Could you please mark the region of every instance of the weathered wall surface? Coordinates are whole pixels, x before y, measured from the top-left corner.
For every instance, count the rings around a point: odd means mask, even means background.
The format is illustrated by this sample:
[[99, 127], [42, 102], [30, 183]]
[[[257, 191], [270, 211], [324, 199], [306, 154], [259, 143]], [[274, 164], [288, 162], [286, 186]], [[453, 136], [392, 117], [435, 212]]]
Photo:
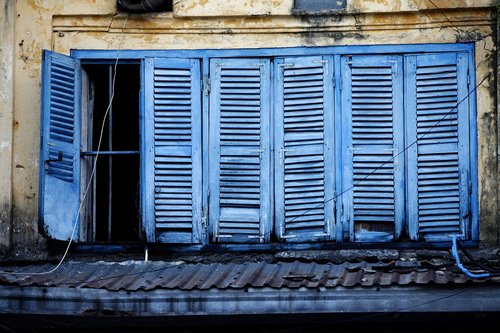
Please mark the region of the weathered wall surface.
[[[496, 19], [495, 0], [459, 0], [455, 1], [435, 0], [380, 0], [348, 1], [348, 6], [340, 15], [320, 16], [291, 15], [293, 0], [258, 1], [254, 0], [175, 0], [173, 13], [133, 15], [117, 13], [114, 0], [20, 0], [16, 1], [0, 0], [3, 12], [0, 21], [3, 33], [0, 37], [0, 77], [0, 169], [0, 246], [8, 247], [11, 239], [15, 256], [31, 258], [44, 255], [45, 241], [37, 232], [40, 77], [41, 49], [49, 49], [68, 54], [71, 49], [184, 49], [207, 48], [243, 48], [375, 44], [476, 42], [476, 79], [479, 83], [485, 76], [494, 71], [496, 64]], [[495, 77], [492, 73], [477, 89], [478, 130], [479, 144], [478, 151], [481, 240], [496, 240], [499, 234], [498, 199], [498, 120]]]
[[11, 242], [11, 214], [12, 202], [11, 192], [12, 140], [13, 88], [13, 50], [14, 28], [14, 6], [12, 2], [8, 0], [0, 0], [0, 31], [3, 31], [0, 35], [0, 171], [0, 253], [3, 253], [10, 248]]

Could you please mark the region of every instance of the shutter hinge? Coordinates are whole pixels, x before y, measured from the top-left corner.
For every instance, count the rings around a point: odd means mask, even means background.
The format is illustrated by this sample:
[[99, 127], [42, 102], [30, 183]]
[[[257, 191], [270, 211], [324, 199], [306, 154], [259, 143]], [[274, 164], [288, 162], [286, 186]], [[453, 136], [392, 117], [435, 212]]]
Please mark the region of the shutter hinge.
[[332, 76], [332, 83], [334, 89], [336, 86], [336, 80], [335, 76]]
[[470, 75], [471, 74], [467, 73], [467, 81], [468, 89], [470, 86]]
[[203, 85], [204, 95], [208, 96], [211, 90], [210, 79], [208, 76], [205, 76], [203, 79]]
[[324, 75], [327, 76], [328, 74], [328, 61], [326, 60], [316, 60], [318, 61], [313, 61], [313, 63], [322, 64], [324, 67], [324, 72], [325, 70]]
[[329, 237], [331, 234], [328, 232], [324, 232], [326, 233], [317, 233], [313, 234], [313, 237], [321, 238], [322, 237]]
[[472, 194], [472, 182], [470, 179], [468, 182], [468, 190], [469, 194]]

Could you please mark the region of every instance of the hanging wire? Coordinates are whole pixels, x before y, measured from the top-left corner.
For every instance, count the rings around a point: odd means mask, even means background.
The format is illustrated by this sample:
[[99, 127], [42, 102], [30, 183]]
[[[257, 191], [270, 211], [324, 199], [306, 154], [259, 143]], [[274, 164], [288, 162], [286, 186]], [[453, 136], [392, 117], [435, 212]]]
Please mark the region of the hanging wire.
[[[403, 149], [393, 156], [388, 160], [382, 163], [361, 179], [359, 180], [351, 186], [345, 189], [336, 195], [324, 201], [309, 209], [304, 211], [299, 215], [296, 216], [286, 223], [291, 223], [297, 219], [303, 216], [313, 210], [322, 207], [326, 204], [340, 197], [346, 193], [354, 189], [358, 185], [364, 181], [376, 172], [387, 164], [393, 162], [395, 158], [401, 155], [414, 145], [418, 143], [418, 141], [423, 139], [427, 135], [451, 114], [457, 109], [460, 104], [469, 99], [470, 95], [475, 92], [480, 85], [489, 78], [492, 73], [490, 72], [463, 98], [454, 106], [440, 119], [431, 127], [419, 137]], [[263, 234], [262, 236], [266, 236], [270, 235], [274, 233], [274, 231], [270, 231]], [[249, 243], [254, 242], [250, 240], [242, 243]]]
[[[91, 174], [88, 181], [83, 197], [80, 202], [79, 208], [76, 215], [73, 225], [72, 232], [64, 253], [57, 265], [52, 269], [47, 271], [30, 273], [26, 272], [16, 272], [0, 271], [0, 274], [23, 275], [44, 275], [53, 273], [60, 267], [65, 260], [69, 252], [71, 245], [74, 240], [75, 234], [80, 216], [82, 210], [95, 173], [103, 136], [106, 120], [113, 102], [115, 91], [115, 85], [118, 62], [119, 62], [119, 56], [123, 40], [124, 30], [129, 17], [128, 13], [122, 27], [120, 37], [120, 43], [118, 46], [116, 59], [114, 65], [114, 71], [112, 79], [112, 93], [102, 121], [98, 143]], [[117, 16], [115, 15], [110, 19], [112, 20]]]

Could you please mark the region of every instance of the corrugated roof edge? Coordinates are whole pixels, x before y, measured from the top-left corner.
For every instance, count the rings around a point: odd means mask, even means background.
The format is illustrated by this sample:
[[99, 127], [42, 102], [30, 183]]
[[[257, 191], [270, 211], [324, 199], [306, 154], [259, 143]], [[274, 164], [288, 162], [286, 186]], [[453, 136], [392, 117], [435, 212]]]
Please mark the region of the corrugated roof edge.
[[433, 260], [400, 259], [387, 262], [329, 263], [303, 262], [298, 261], [269, 263], [265, 262], [189, 264], [182, 261], [169, 262], [159, 261], [89, 262], [65, 262], [56, 272], [49, 274], [39, 274], [50, 270], [55, 266], [50, 264], [10, 267], [4, 269], [23, 274], [0, 274], [0, 283], [7, 285], [16, 285], [24, 287], [50, 287], [100, 289], [114, 291], [123, 290], [130, 291], [162, 289], [177, 290], [229, 290], [250, 288], [294, 289], [305, 288], [309, 289], [345, 287], [376, 287], [418, 285], [477, 284], [487, 282], [497, 282], [495, 278], [476, 280], [467, 277], [448, 260], [431, 259]]

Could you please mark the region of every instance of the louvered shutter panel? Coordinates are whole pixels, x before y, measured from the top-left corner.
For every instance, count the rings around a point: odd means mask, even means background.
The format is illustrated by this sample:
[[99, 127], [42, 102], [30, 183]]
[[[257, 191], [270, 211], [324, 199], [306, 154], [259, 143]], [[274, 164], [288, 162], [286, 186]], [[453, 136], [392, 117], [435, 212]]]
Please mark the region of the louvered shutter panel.
[[363, 242], [368, 241], [390, 241], [400, 236], [403, 219], [404, 187], [403, 179], [404, 169], [404, 160], [402, 152], [404, 135], [403, 120], [403, 100], [402, 57], [384, 56], [353, 56], [342, 58], [343, 74], [342, 97], [342, 106], [343, 172], [343, 219], [350, 226], [350, 240]]
[[[44, 50], [43, 57], [41, 123], [40, 194], [40, 223], [48, 237], [60, 240], [68, 240], [71, 236], [74, 224], [79, 222], [78, 214], [80, 195], [80, 158], [79, 154], [80, 142], [80, 120], [81, 69], [79, 61], [67, 56]], [[78, 240], [78, 228], [73, 236], [74, 240]]]
[[269, 83], [270, 79], [269, 74], [270, 64], [269, 60], [249, 59], [212, 59], [210, 66], [211, 93], [210, 98], [210, 155], [209, 160], [210, 222], [214, 241], [223, 242], [263, 242], [269, 240], [271, 217], [271, 195], [270, 144], [269, 136], [270, 126]]
[[445, 53], [413, 56], [406, 57], [407, 79], [408, 141], [413, 144], [408, 150], [408, 198], [409, 202], [408, 213], [410, 235], [412, 239], [424, 238], [428, 240], [450, 240], [450, 234], [459, 234], [467, 236], [469, 220], [469, 172], [469, 109], [467, 75], [468, 71], [467, 55], [460, 53]]
[[201, 213], [202, 209], [201, 188], [201, 88], [199, 60], [183, 59], [147, 59], [145, 71], [145, 98], [146, 102], [145, 117], [146, 148], [145, 155], [145, 190], [144, 222], [148, 241], [155, 241], [167, 243], [199, 243], [201, 235]]
[[314, 57], [286, 58], [277, 60], [277, 79], [275, 89], [275, 134], [277, 158], [275, 159], [276, 203], [276, 217], [278, 237], [290, 241], [309, 241], [331, 239], [334, 235], [333, 231], [334, 219], [334, 191], [333, 130], [334, 123], [333, 118], [333, 59], [329, 57], [316, 56]]

